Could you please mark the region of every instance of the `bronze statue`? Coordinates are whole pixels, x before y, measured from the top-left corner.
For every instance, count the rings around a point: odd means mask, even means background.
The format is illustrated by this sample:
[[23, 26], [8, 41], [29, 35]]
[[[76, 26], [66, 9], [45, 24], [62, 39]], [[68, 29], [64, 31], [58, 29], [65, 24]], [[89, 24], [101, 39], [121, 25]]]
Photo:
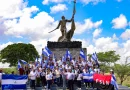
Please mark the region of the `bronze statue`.
[[[65, 19], [64, 15], [63, 17], [62, 15], [62, 21], [61, 19], [56, 29], [52, 30], [51, 32], [57, 29], [59, 29], [59, 26], [61, 31], [62, 36], [59, 37], [58, 42], [69, 41], [71, 41], [71, 39], [74, 33], [75, 27], [74, 16], [76, 12], [75, 6], [76, 0], [74, 0], [74, 5], [72, 18], [69, 20]], [[72, 22], [71, 24], [71, 28], [67, 33], [66, 23], [68, 22]], [[50, 32], [49, 31], [49, 33], [50, 33]]]

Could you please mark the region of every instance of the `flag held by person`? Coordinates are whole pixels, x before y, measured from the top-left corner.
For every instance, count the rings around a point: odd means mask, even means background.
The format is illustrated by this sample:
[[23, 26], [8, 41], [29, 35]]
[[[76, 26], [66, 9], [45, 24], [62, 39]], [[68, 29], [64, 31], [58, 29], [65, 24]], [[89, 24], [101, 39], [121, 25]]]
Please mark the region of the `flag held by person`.
[[22, 68], [20, 61], [18, 61], [18, 71], [21, 67]]
[[93, 84], [94, 88], [97, 88], [101, 90], [114, 90], [114, 86], [111, 82], [111, 80], [112, 76], [110, 75], [94, 74], [93, 77], [93, 81], [94, 79]]
[[86, 57], [86, 56], [83, 50], [81, 48], [80, 52], [80, 56], [85, 60], [87, 60]]
[[91, 57], [95, 62], [98, 66], [99, 65], [98, 58], [96, 53], [97, 52], [93, 53]]
[[24, 64], [29, 64], [24, 60], [20, 60], [21, 63]]
[[28, 79], [28, 76], [26, 75], [11, 75], [13, 74], [8, 75], [4, 74], [3, 76], [2, 74], [2, 90], [5, 90], [18, 89], [16, 90], [21, 89], [26, 89], [26, 83]]
[[52, 53], [51, 50], [50, 50], [46, 47], [42, 50], [42, 54], [43, 54], [49, 57]]
[[69, 50], [66, 50], [66, 58], [70, 58], [68, 59], [72, 60], [72, 57]]

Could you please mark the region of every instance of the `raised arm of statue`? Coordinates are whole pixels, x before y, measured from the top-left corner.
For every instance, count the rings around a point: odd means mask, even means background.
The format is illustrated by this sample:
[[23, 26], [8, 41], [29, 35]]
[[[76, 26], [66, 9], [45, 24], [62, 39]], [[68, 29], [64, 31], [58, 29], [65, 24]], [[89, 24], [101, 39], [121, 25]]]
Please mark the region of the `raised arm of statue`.
[[71, 19], [69, 20], [65, 20], [68, 22], [72, 22], [72, 21], [74, 18], [74, 14], [73, 14]]
[[59, 21], [59, 23], [57, 27], [56, 28], [56, 29], [60, 29], [59, 28], [61, 24], [61, 21]]

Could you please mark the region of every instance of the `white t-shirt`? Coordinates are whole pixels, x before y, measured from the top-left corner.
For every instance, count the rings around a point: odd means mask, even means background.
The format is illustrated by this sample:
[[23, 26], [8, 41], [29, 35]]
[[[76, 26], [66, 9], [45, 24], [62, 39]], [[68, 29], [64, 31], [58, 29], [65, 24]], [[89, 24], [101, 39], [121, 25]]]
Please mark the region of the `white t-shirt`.
[[78, 74], [77, 80], [82, 80], [82, 74]]
[[73, 80], [75, 76], [74, 73], [72, 73], [68, 72], [67, 75], [67, 79], [69, 80]]
[[89, 61], [87, 62], [88, 66], [92, 66], [92, 62]]
[[41, 72], [41, 76], [46, 76], [46, 73], [45, 72]]
[[65, 69], [68, 69], [66, 70], [71, 69], [71, 66], [66, 65]]
[[39, 77], [40, 77], [40, 73], [42, 72], [36, 71], [36, 76]]
[[56, 78], [59, 78], [60, 76], [60, 71], [59, 70], [55, 70], [56, 76]]
[[50, 74], [46, 74], [46, 80], [52, 80], [53, 76], [52, 73], [48, 73]]
[[35, 80], [36, 78], [36, 72], [31, 71], [30, 74], [30, 78], [31, 80]]
[[87, 65], [86, 64], [86, 61], [82, 61], [83, 66]]

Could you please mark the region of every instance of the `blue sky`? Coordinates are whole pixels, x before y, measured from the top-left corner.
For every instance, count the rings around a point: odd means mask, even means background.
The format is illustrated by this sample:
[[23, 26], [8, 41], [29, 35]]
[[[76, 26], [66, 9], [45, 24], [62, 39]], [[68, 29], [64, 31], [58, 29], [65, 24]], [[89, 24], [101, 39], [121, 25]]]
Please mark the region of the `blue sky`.
[[[0, 50], [1, 50], [5, 47], [10, 44], [21, 42], [26, 43], [30, 43], [34, 45], [40, 54], [42, 48], [47, 45], [46, 44], [47, 40], [53, 41], [57, 41], [58, 37], [61, 35], [60, 30], [55, 30], [57, 31], [50, 33], [52, 34], [48, 34], [48, 31], [55, 29], [62, 15], [63, 15], [68, 19], [70, 19], [72, 15], [73, 5], [73, 0], [3, 0], [0, 4]], [[89, 48], [88, 49], [88, 53], [92, 53], [95, 51], [99, 52], [102, 51], [106, 51], [113, 50], [117, 51], [118, 54], [123, 55], [123, 57], [125, 57], [130, 56], [130, 47], [129, 49], [130, 43], [130, 12], [129, 10], [130, 0], [77, 0], [76, 7], [76, 13], [75, 17], [76, 29], [74, 36], [73, 35], [73, 40], [79, 40], [83, 42], [83, 47]], [[70, 23], [67, 24], [67, 28], [69, 31], [70, 27]]]

